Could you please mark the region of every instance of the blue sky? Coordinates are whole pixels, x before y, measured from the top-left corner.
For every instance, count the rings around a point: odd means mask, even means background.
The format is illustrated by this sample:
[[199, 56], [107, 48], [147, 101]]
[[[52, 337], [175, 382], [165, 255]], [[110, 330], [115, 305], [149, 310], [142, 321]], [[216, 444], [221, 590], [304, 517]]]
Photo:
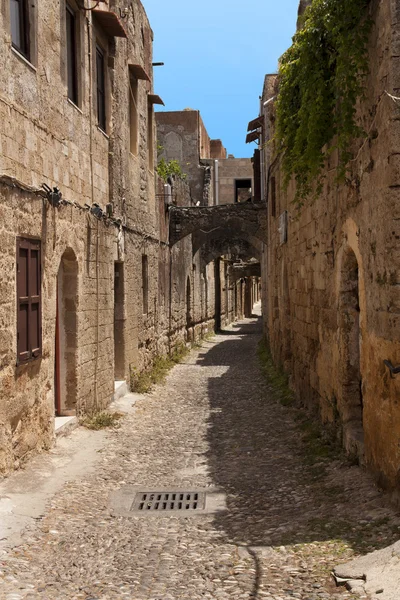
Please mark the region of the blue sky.
[[255, 147], [254, 143], [245, 145], [247, 123], [259, 114], [259, 97], [261, 93], [265, 74], [276, 72], [278, 58], [291, 43], [297, 16], [298, 0], [142, 0], [154, 33], [154, 61], [166, 63], [164, 67], [155, 67], [155, 92], [161, 96], [165, 103], [163, 110], [181, 110], [188, 107], [199, 110], [211, 138], [221, 138], [229, 153], [239, 157], [252, 156]]

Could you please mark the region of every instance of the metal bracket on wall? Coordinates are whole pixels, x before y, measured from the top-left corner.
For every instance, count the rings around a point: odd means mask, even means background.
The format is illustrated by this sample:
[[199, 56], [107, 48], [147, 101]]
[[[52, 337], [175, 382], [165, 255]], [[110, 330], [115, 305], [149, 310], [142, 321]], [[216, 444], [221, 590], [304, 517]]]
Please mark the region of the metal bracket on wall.
[[390, 360], [383, 360], [384, 363], [388, 368], [389, 369], [391, 378], [392, 378], [396, 377], [394, 376], [400, 373], [400, 365], [394, 367]]

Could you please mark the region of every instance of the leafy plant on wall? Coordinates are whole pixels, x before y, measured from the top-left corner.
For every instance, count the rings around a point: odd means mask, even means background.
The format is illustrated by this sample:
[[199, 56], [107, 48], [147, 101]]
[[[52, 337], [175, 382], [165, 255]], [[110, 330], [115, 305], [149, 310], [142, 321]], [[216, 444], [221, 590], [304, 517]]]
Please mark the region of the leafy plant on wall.
[[372, 23], [366, 11], [371, 0], [314, 0], [302, 16], [302, 27], [294, 36], [292, 45], [281, 58], [279, 70], [279, 91], [276, 107], [277, 115], [276, 141], [281, 152], [286, 185], [294, 175], [296, 182], [296, 201], [300, 203], [311, 194], [320, 194], [323, 179], [322, 172], [327, 157], [337, 148], [339, 157], [338, 178], [344, 180], [352, 155], [350, 149], [352, 140], [365, 135], [356, 118], [357, 101], [363, 98], [365, 90], [365, 78], [369, 71], [367, 45]]
[[168, 177], [173, 175], [181, 179], [186, 179], [187, 175], [183, 172], [179, 162], [176, 160], [171, 160], [167, 162], [164, 158], [161, 158], [158, 163], [157, 168], [157, 172], [160, 177], [165, 181], [169, 178]]
[[181, 167], [179, 161], [175, 160], [166, 161], [164, 158], [160, 158], [164, 150], [164, 148], [158, 141], [157, 146], [157, 153], [158, 159], [157, 172], [160, 177], [166, 182], [169, 176], [174, 176], [183, 180], [188, 176], [183, 172]]

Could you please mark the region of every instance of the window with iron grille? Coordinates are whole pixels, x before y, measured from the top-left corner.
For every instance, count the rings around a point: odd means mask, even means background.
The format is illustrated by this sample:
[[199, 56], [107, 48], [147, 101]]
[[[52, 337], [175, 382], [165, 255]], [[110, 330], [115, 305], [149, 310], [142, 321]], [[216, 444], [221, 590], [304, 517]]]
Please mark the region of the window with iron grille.
[[104, 131], [106, 131], [106, 109], [105, 86], [105, 56], [103, 50], [98, 46], [96, 46], [96, 75], [97, 97], [97, 108], [98, 126]]
[[30, 59], [29, 38], [29, 12], [27, 4], [28, 0], [10, 0], [10, 10], [11, 32], [12, 44], [15, 49], [22, 54], [25, 58]]
[[76, 14], [69, 5], [66, 5], [66, 41], [67, 63], [67, 74], [68, 98], [78, 106], [78, 83], [77, 60], [77, 38], [76, 34], [77, 28], [77, 23]]
[[41, 294], [41, 240], [17, 238], [17, 359], [17, 364], [21, 364], [40, 357], [42, 352]]

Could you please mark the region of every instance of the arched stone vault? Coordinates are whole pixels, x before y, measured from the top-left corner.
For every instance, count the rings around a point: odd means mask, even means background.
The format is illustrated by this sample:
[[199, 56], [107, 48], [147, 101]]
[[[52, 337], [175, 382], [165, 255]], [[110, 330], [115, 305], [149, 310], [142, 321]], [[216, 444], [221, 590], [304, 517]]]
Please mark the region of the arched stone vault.
[[236, 264], [232, 265], [229, 269], [229, 277], [235, 281], [238, 279], [249, 277], [256, 277], [261, 278], [261, 266], [259, 262], [255, 261], [256, 262], [249, 262], [241, 264]]
[[185, 237], [197, 231], [206, 235], [218, 231], [228, 238], [231, 233], [244, 239], [255, 238], [262, 242], [266, 243], [267, 237], [267, 213], [265, 204], [240, 203], [216, 206], [182, 207], [171, 206], [169, 210], [170, 222], [170, 245], [172, 246]]
[[208, 239], [203, 238], [203, 242], [199, 249], [201, 254], [202, 265], [205, 265], [219, 257], [225, 255], [231, 255], [239, 259], [246, 260], [253, 258], [259, 259], [260, 255], [260, 250], [248, 240], [239, 238], [228, 237], [220, 237]]

